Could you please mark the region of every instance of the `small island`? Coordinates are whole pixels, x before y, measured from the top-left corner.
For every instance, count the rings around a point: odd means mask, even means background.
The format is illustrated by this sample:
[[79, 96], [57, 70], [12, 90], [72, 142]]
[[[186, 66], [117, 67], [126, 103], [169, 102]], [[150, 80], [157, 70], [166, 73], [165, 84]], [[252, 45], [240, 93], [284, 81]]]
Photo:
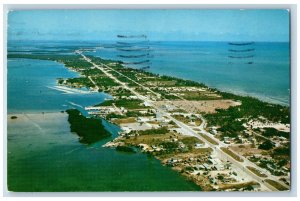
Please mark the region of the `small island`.
[[69, 109], [66, 111], [69, 115], [68, 120], [70, 124], [71, 132], [75, 133], [80, 137], [79, 141], [82, 143], [87, 144], [91, 144], [96, 142], [100, 140], [111, 136], [111, 135], [104, 127], [101, 122], [101, 120], [93, 118], [88, 118], [82, 115], [79, 110], [75, 109]]

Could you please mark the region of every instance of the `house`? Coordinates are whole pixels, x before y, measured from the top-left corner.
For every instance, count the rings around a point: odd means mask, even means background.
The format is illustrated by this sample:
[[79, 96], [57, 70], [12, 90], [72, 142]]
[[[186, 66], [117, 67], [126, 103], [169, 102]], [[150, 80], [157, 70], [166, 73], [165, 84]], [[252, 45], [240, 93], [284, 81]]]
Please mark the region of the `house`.
[[228, 144], [232, 143], [231, 142], [229, 137], [224, 137], [224, 143]]
[[133, 95], [132, 95], [127, 98], [133, 100], [135, 99], [138, 99], [138, 97]]
[[150, 118], [148, 117], [138, 117], [137, 120], [139, 122], [145, 122], [150, 121]]
[[145, 107], [150, 106], [151, 106], [151, 104], [145, 101], [143, 104], [145, 105], [143, 106], [147, 106]]
[[240, 142], [243, 143], [243, 144], [248, 142], [247, 141], [245, 138], [238, 138], [242, 141]]
[[204, 146], [204, 144], [200, 143], [195, 143], [195, 147], [196, 149], [199, 148], [203, 148]]
[[212, 168], [206, 163], [203, 164], [203, 165], [205, 169], [206, 170], [210, 170]]

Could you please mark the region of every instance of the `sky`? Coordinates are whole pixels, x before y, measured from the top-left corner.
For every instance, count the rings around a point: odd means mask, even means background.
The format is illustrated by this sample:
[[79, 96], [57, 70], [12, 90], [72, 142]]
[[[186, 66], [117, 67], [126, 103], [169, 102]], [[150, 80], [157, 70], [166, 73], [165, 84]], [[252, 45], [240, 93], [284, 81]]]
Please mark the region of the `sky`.
[[286, 10], [268, 10], [28, 10], [10, 11], [8, 14], [8, 40], [79, 40], [83, 41], [88, 40], [116, 40], [116, 34], [134, 35], [145, 34], [150, 40], [157, 41], [255, 41], [278, 42], [289, 42], [289, 12]]

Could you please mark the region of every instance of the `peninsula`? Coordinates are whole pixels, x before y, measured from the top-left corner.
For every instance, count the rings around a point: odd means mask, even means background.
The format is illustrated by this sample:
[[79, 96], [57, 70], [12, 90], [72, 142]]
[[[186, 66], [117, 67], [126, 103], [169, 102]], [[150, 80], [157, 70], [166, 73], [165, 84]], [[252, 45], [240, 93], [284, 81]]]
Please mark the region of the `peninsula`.
[[[267, 103], [252, 97], [245, 97], [219, 91], [200, 83], [126, 67], [122, 62], [103, 59], [86, 55], [81, 48], [72, 55], [46, 54], [9, 54], [7, 58], [22, 58], [48, 60], [62, 63], [68, 68], [80, 73], [80, 78], [58, 78], [56, 84], [72, 88], [86, 87], [91, 91], [108, 93], [114, 98], [85, 108], [89, 115], [95, 118], [103, 118], [119, 126], [122, 130], [118, 137], [103, 146], [125, 151], [133, 148], [157, 158], [162, 164], [170, 167], [198, 185], [205, 191], [284, 191], [290, 189], [290, 107]], [[77, 111], [69, 110], [69, 120], [74, 127], [74, 118], [81, 118]], [[91, 136], [90, 132], [85, 139], [87, 144], [103, 138], [100, 136]], [[103, 136], [110, 136], [104, 130]], [[82, 121], [88, 120], [82, 117]]]

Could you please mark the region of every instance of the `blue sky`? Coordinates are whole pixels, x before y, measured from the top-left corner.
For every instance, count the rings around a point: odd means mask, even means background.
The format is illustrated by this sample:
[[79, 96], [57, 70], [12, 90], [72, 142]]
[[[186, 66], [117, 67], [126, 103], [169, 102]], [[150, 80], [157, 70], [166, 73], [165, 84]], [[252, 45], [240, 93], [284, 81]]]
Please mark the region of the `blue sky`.
[[146, 34], [150, 40], [165, 40], [212, 41], [289, 41], [289, 12], [286, 10], [26, 10], [22, 11], [11, 11], [8, 15], [8, 40], [115, 40], [117, 34]]

